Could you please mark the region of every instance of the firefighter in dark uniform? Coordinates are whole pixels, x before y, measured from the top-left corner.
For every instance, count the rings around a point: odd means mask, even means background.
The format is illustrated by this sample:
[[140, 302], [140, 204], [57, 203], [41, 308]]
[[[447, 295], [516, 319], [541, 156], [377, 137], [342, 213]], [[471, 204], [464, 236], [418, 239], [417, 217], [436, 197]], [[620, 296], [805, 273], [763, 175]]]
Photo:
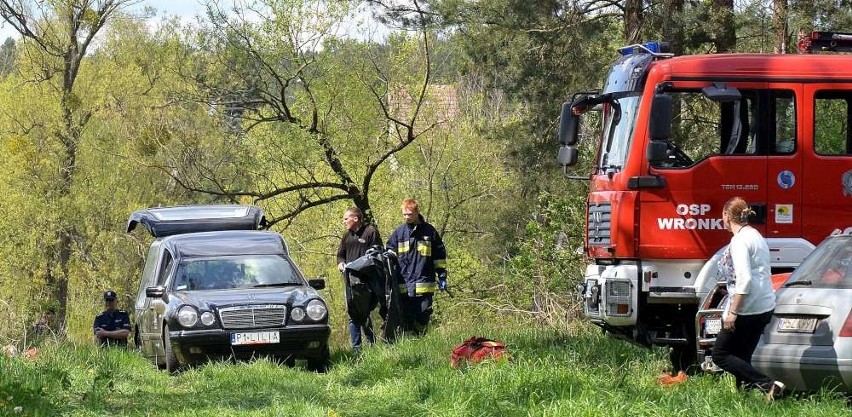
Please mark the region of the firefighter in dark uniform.
[[125, 310], [116, 309], [117, 301], [117, 296], [114, 290], [109, 290], [104, 293], [105, 310], [94, 318], [93, 330], [96, 341], [100, 346], [111, 346], [126, 347], [131, 327], [129, 316]]
[[446, 250], [438, 231], [420, 215], [417, 200], [405, 199], [402, 203], [402, 212], [405, 222], [394, 230], [387, 243], [387, 249], [397, 254], [400, 271], [404, 284], [400, 284], [400, 302], [405, 330], [411, 331], [421, 336], [425, 331], [433, 310], [432, 306], [433, 296], [436, 290], [447, 290]]

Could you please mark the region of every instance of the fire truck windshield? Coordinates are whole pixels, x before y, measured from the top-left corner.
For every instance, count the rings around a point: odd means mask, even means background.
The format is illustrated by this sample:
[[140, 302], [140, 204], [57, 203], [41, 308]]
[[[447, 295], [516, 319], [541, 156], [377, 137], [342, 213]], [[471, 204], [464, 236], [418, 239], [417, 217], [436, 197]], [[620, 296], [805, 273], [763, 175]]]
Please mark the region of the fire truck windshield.
[[601, 148], [599, 154], [598, 167], [599, 173], [616, 172], [623, 168], [632, 141], [640, 99], [639, 95], [619, 98], [603, 105], [603, 116]]

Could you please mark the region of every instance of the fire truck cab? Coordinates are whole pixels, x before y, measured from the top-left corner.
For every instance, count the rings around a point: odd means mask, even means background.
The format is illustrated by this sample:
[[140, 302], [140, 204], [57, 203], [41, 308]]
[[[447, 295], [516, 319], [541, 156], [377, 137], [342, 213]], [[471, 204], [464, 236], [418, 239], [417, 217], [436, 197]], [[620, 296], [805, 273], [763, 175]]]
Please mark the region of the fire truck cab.
[[[579, 139], [592, 140], [596, 147], [587, 200], [585, 250], [589, 260], [582, 288], [585, 316], [608, 332], [648, 346], [672, 346], [672, 362], [676, 369], [695, 363], [695, 316], [699, 302], [717, 284], [716, 261], [730, 238], [721, 221], [722, 205], [733, 196], [742, 196], [757, 213], [749, 221], [768, 240], [774, 272], [792, 270], [823, 238], [852, 226], [852, 55], [814, 53], [793, 55], [743, 54], [672, 56], [661, 43], [648, 43], [620, 48], [620, 57], [612, 66], [601, 91], [577, 94], [561, 108], [559, 161], [564, 167], [577, 163]], [[852, 35], [813, 33], [812, 49], [852, 50]]]

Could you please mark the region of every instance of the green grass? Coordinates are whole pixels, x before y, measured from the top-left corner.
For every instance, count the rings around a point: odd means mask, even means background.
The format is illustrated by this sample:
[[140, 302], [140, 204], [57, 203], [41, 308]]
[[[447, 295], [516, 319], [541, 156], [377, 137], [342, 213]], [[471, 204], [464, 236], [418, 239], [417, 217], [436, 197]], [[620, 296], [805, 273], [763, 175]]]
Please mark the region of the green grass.
[[[93, 347], [64, 345], [43, 350], [38, 360], [0, 358], [0, 415], [45, 416], [403, 416], [741, 416], [840, 415], [848, 412], [843, 396], [827, 393], [801, 398], [789, 398], [767, 405], [759, 394], [737, 392], [731, 377], [695, 376], [679, 386], [659, 387], [655, 380], [666, 364], [663, 350], [648, 350], [606, 337], [590, 326], [579, 323], [564, 331], [543, 328], [531, 321], [509, 319], [500, 326], [478, 327], [444, 324], [431, 330], [423, 339], [407, 338], [396, 344], [368, 347], [356, 358], [343, 349], [333, 352], [334, 366], [325, 374], [308, 373], [301, 364], [291, 369], [263, 359], [248, 363], [213, 363], [186, 370], [175, 377], [159, 371], [133, 351], [101, 350]], [[512, 358], [454, 369], [449, 366], [449, 354], [453, 346], [476, 334], [499, 339], [507, 343]]]

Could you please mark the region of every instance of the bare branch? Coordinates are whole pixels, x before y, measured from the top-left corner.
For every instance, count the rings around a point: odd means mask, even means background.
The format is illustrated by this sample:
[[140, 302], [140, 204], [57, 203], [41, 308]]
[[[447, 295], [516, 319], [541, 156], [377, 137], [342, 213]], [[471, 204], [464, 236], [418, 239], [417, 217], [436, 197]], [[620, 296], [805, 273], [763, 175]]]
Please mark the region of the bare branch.
[[343, 194], [324, 198], [313, 201], [306, 201], [299, 204], [297, 208], [281, 216], [273, 217], [268, 220], [270, 226], [275, 224], [284, 220], [292, 220], [299, 214], [311, 208], [337, 201], [350, 199], [352, 197], [347, 194]]

